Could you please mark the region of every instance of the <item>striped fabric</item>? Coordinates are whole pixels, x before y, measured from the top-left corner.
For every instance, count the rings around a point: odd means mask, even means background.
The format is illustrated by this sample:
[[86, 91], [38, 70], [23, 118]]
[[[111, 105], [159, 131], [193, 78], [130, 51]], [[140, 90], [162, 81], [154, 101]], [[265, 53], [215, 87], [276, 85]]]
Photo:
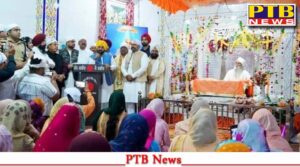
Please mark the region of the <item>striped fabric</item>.
[[31, 100], [38, 97], [42, 99], [45, 105], [45, 110], [44, 115], [48, 116], [53, 105], [52, 99], [51, 99], [57, 92], [56, 88], [53, 86], [48, 77], [41, 76], [36, 74], [30, 74], [26, 76], [25, 76], [21, 82], [19, 84], [17, 94], [18, 92], [19, 97], [27, 101]]

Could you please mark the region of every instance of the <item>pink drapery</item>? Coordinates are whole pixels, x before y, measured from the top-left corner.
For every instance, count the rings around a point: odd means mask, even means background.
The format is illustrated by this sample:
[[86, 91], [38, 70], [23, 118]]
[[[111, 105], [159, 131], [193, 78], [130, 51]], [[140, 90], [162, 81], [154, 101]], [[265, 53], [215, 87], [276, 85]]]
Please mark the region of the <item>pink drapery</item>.
[[126, 24], [132, 26], [134, 25], [134, 4], [133, 0], [128, 0], [127, 4], [126, 5]]
[[98, 38], [101, 39], [105, 39], [106, 37], [106, 23], [107, 15], [106, 0], [100, 0], [100, 12], [99, 10], [100, 14], [99, 27], [99, 34]]
[[[98, 39], [106, 39], [106, 31], [107, 15], [107, 11], [106, 0], [100, 0], [100, 13], [99, 28], [99, 32]], [[134, 4], [133, 0], [128, 0], [126, 4], [126, 24], [132, 26], [134, 25]]]

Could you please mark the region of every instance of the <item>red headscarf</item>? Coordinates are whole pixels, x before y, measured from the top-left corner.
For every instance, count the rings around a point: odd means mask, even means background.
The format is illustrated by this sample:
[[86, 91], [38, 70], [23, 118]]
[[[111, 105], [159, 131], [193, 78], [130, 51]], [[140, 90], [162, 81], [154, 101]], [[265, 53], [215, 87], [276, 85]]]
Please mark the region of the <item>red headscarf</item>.
[[33, 151], [38, 152], [63, 152], [68, 151], [68, 149], [72, 140], [78, 135], [79, 135], [80, 117], [79, 108], [74, 105], [69, 103], [62, 106], [46, 130], [37, 142]]
[[151, 38], [149, 34], [147, 33], [143, 34], [141, 37], [141, 42], [143, 38], [146, 38], [149, 44], [150, 42], [151, 44]]
[[156, 119], [156, 115], [155, 114], [152, 110], [148, 109], [146, 109], [142, 110], [139, 114], [140, 115], [146, 120], [149, 128], [149, 133], [145, 146], [146, 149], [149, 149], [151, 145], [153, 140], [154, 140], [155, 134]]

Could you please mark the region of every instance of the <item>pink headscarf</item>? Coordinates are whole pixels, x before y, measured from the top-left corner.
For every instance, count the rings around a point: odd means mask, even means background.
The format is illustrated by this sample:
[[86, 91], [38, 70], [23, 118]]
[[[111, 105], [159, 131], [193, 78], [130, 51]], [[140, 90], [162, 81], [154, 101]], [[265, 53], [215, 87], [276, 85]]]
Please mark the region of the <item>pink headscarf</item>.
[[156, 117], [155, 113], [151, 110], [147, 109], [142, 110], [139, 114], [140, 115], [146, 120], [149, 128], [149, 133], [145, 146], [146, 149], [149, 149], [151, 145], [153, 140], [154, 140], [155, 131], [156, 121]]
[[41, 137], [36, 143], [34, 150], [36, 152], [61, 152], [68, 151], [68, 149], [72, 140], [78, 135], [79, 135], [80, 119], [80, 115], [79, 108], [72, 104], [69, 103], [62, 106], [55, 117], [54, 117], [52, 121]]
[[169, 129], [167, 123], [162, 119], [162, 115], [163, 115], [165, 109], [163, 100], [162, 100], [158, 98], [157, 99], [153, 99], [148, 105], [146, 108], [151, 110], [155, 112], [156, 116], [156, 120], [155, 135], [155, 139], [159, 144], [161, 146], [161, 150], [165, 152], [169, 152], [168, 151], [171, 141], [170, 142]]
[[264, 109], [259, 109], [259, 110], [255, 112], [252, 118], [253, 119], [259, 122], [266, 132], [266, 137], [268, 145], [271, 151], [277, 151], [292, 152], [292, 149], [287, 141], [281, 136], [281, 132], [279, 127], [275, 118], [269, 110], [262, 108]]
[[162, 100], [158, 98], [157, 98], [155, 99], [154, 99], [148, 104], [146, 108], [147, 108], [155, 112], [157, 118], [161, 118], [163, 114], [165, 109], [163, 100]]

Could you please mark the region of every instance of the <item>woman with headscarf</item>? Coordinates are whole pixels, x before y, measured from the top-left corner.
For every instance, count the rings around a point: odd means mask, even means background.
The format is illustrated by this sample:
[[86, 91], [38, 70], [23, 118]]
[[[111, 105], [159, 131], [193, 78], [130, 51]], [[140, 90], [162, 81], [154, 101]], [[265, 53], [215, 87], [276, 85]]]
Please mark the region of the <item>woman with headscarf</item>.
[[155, 135], [154, 139], [159, 143], [161, 150], [162, 151], [167, 153], [171, 142], [170, 140], [168, 124], [162, 119], [162, 115], [163, 115], [165, 109], [163, 100], [162, 100], [158, 98], [153, 100], [145, 107], [155, 112], [156, 116], [156, 120]]
[[68, 98], [66, 97], [62, 97], [64, 98], [61, 98], [57, 101], [56, 102], [50, 112], [49, 117], [45, 122], [41, 132], [41, 136], [43, 134], [48, 127], [50, 123], [51, 123], [53, 119], [56, 115], [62, 106], [69, 102]]
[[69, 103], [64, 105], [63, 105], [57, 113], [57, 114], [53, 119], [49, 126], [45, 131], [38, 141], [37, 140], [36, 145], [33, 151], [38, 152], [63, 152], [68, 151], [69, 148], [72, 140], [79, 134], [80, 121], [80, 117], [79, 108], [73, 104]]
[[85, 112], [83, 110], [83, 106], [81, 104], [82, 100], [82, 96], [81, 92], [78, 88], [74, 87], [71, 87], [64, 89], [64, 96], [67, 97], [69, 102], [75, 104], [77, 106], [78, 106], [80, 114], [80, 121], [81, 119], [80, 128], [80, 133], [84, 132], [85, 130], [85, 117], [86, 119]]
[[2, 110], [2, 114], [0, 116], [0, 124], [3, 124], [10, 132], [12, 136], [13, 142], [13, 151], [18, 152], [28, 151], [32, 151], [32, 149], [34, 146], [34, 140], [28, 135], [24, 133], [26, 127], [30, 125], [31, 123], [31, 110], [29, 104], [24, 101], [18, 100], [17, 100], [10, 103]]
[[277, 123], [276, 119], [269, 110], [268, 110], [264, 108], [262, 109], [260, 109], [254, 113], [252, 119], [258, 121], [262, 127], [263, 127], [266, 132], [266, 138], [270, 151], [276, 151], [291, 152], [293, 151], [291, 147], [287, 141], [281, 136], [281, 131]]
[[216, 148], [216, 152], [250, 152], [252, 151], [250, 147], [243, 143], [238, 141], [232, 140], [226, 140], [218, 144]]
[[3, 111], [6, 106], [7, 108], [7, 105], [15, 101], [11, 99], [4, 99], [6, 100], [1, 100], [0, 103], [0, 117], [3, 113]]
[[109, 144], [107, 140], [101, 135], [95, 132], [86, 132], [79, 135], [72, 140], [69, 150], [71, 152], [111, 152], [111, 149]]
[[9, 152], [13, 151], [13, 143], [11, 134], [4, 125], [0, 125], [0, 152]]
[[189, 127], [190, 118], [194, 116], [192, 115], [195, 115], [197, 111], [199, 111], [201, 109], [209, 109], [209, 104], [204, 99], [200, 99], [196, 101], [195, 101], [192, 105], [191, 109], [189, 113], [189, 118], [185, 120], [179, 122], [175, 124], [175, 136], [180, 135], [182, 135], [188, 133]]
[[46, 116], [43, 116], [44, 108], [44, 104], [41, 98], [35, 98], [30, 101], [29, 102], [30, 106], [32, 110], [32, 124], [40, 133], [42, 129], [45, 122], [47, 118]]
[[144, 109], [138, 114], [140, 115], [145, 119], [146, 119], [148, 126], [149, 130], [149, 134], [146, 142], [145, 147], [148, 151], [153, 152], [160, 152], [160, 146], [158, 142], [154, 140], [156, 123], [156, 116], [154, 112], [152, 110], [148, 109]]
[[[54, 105], [50, 112], [49, 117], [44, 124], [43, 128], [41, 132], [42, 135], [46, 129], [47, 129], [49, 125], [52, 121], [53, 119], [61, 108], [61, 107], [67, 103], [68, 103], [71, 101], [67, 98], [69, 97], [63, 97], [57, 101]], [[84, 132], [85, 128], [85, 117], [81, 106], [74, 103], [77, 107], [78, 105], [80, 116], [80, 133]]]
[[128, 114], [124, 119], [121, 124], [119, 133], [115, 139], [111, 141], [110, 142], [111, 148], [113, 152], [144, 152], [148, 150], [145, 147], [146, 142], [149, 134], [149, 130], [147, 122], [141, 115], [135, 114]]
[[217, 135], [216, 136], [217, 128], [217, 122], [216, 115], [211, 110], [206, 108], [207, 109], [201, 109], [194, 115], [190, 118], [189, 127], [188, 133], [186, 134], [180, 135], [175, 137], [172, 141], [169, 151], [172, 152], [213, 152], [218, 142]]
[[104, 136], [105, 136], [108, 141], [114, 139], [116, 135], [117, 136], [122, 121], [126, 115], [126, 108], [125, 97], [122, 91], [114, 91], [111, 95], [109, 101], [109, 107], [103, 110], [103, 111], [97, 123], [97, 131]]
[[237, 133], [237, 140], [238, 140], [246, 144], [251, 147], [253, 152], [269, 152], [269, 150], [264, 133], [264, 130], [257, 121], [250, 119], [245, 119], [238, 124]]

